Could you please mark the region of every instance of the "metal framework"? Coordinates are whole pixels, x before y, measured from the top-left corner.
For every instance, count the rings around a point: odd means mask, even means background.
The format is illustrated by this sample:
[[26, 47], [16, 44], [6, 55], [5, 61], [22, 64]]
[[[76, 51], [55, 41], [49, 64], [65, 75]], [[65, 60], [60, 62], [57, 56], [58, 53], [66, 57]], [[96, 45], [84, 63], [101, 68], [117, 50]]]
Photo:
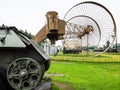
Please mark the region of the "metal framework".
[[[116, 37], [116, 24], [113, 16], [109, 10], [107, 8], [100, 4], [95, 2], [89, 1], [85, 2], [83, 2], [78, 4], [74, 6], [68, 10], [64, 17], [64, 19], [66, 22], [66, 32], [64, 36], [64, 39], [63, 44], [65, 48], [73, 48], [81, 47], [81, 51], [82, 51], [82, 47], [86, 47], [86, 51], [88, 52], [88, 47], [89, 47], [93, 46], [97, 48], [101, 47], [106, 44], [107, 41], [111, 42], [110, 43], [109, 47], [108, 47], [102, 51], [105, 52], [112, 46], [114, 41]], [[77, 44], [77, 47], [76, 46]]]

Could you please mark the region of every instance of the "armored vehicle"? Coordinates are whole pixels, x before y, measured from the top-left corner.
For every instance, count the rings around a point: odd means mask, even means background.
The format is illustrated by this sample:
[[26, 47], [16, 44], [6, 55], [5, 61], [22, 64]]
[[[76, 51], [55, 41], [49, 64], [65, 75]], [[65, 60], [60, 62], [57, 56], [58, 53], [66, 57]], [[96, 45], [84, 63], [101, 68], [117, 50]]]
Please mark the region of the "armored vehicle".
[[39, 82], [42, 78], [44, 74], [45, 71], [47, 71], [50, 65], [50, 58], [38, 44], [32, 39], [28, 37], [28, 36], [21, 32], [15, 27], [11, 27], [1, 26], [0, 29], [0, 90], [10, 90], [10, 85], [13, 89], [20, 90], [30, 90], [34, 88]]

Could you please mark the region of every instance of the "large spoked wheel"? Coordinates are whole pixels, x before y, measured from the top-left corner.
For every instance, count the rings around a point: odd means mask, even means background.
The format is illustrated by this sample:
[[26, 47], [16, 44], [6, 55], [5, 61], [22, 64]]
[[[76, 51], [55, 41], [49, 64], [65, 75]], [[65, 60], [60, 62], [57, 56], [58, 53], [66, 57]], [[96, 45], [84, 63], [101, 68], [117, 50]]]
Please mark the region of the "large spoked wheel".
[[[96, 2], [90, 1], [84, 1], [86, 2], [82, 2], [78, 4], [77, 4], [68, 10], [64, 17], [64, 19], [66, 22], [66, 32], [64, 36], [64, 40], [63, 42], [64, 48], [76, 49], [81, 48], [81, 52], [82, 50], [85, 51], [85, 49], [88, 53], [89, 49], [91, 49], [92, 50], [96, 52], [97, 51], [102, 52], [96, 55], [98, 55], [102, 54], [102, 53], [110, 50], [113, 45], [115, 40], [117, 44], [116, 35], [116, 24], [113, 16], [111, 12], [104, 6], [103, 5]], [[93, 28], [89, 28], [89, 26], [91, 27]], [[117, 51], [117, 47], [116, 45], [116, 49]], [[92, 49], [90, 48], [94, 48], [95, 49]], [[101, 49], [102, 47], [102, 51]]]
[[29, 58], [19, 58], [17, 59], [11, 63], [9, 67], [8, 66], [7, 74], [7, 78], [9, 83], [14, 89], [19, 90], [30, 90], [34, 88], [38, 83], [41, 79], [44, 73], [44, 65], [41, 63], [39, 63], [33, 59]]

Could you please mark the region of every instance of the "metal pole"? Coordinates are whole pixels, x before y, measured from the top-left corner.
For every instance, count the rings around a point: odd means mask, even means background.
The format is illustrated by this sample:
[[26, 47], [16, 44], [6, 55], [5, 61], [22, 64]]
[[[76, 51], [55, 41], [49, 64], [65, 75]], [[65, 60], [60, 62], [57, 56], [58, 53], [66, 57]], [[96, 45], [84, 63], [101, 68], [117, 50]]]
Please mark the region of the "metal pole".
[[117, 34], [116, 36], [116, 53], [117, 51]]
[[81, 39], [81, 55], [82, 53], [82, 37]]
[[87, 56], [88, 54], [88, 33], [87, 35]]

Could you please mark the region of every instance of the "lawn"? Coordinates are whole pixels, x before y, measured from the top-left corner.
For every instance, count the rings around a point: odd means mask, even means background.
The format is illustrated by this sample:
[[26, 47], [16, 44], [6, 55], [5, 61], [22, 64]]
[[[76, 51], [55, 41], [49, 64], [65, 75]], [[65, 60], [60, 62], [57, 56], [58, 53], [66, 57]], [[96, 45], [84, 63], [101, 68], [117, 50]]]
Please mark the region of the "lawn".
[[[90, 58], [90, 62], [86, 62], [88, 57], [84, 57], [86, 61], [82, 61], [78, 59], [77, 60], [56, 60], [53, 58], [52, 62], [51, 60], [51, 65], [50, 69], [45, 73], [52, 76], [50, 76], [51, 80], [52, 78], [53, 88], [52, 90], [120, 90], [120, 62], [116, 61], [116, 60], [114, 61], [114, 55], [116, 55], [117, 54], [113, 54], [109, 55], [105, 54], [103, 56], [99, 57], [93, 59], [93, 63], [91, 59]], [[103, 60], [99, 62], [98, 59], [98, 58], [102, 58]], [[109, 62], [108, 63], [109, 57], [111, 61]], [[119, 53], [117, 56], [119, 57]], [[73, 54], [72, 57], [74, 57]], [[61, 59], [63, 57], [62, 55]], [[112, 59], [113, 61], [115, 62], [112, 62]], [[105, 58], [106, 60], [103, 59]], [[94, 61], [96, 60], [97, 62]], [[65, 59], [65, 57], [63, 58]], [[80, 58], [79, 56], [78, 58]], [[111, 58], [112, 56], [113, 58]]]

